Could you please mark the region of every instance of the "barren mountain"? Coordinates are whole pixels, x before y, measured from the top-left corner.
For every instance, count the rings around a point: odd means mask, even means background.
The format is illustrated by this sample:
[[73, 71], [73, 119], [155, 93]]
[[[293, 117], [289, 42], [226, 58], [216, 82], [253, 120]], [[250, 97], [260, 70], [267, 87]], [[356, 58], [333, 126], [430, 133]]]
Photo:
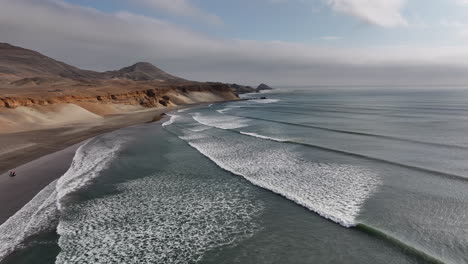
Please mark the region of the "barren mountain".
[[125, 79], [135, 81], [153, 81], [173, 83], [180, 82], [187, 82], [183, 79], [169, 74], [149, 63], [145, 62], [140, 62], [128, 67], [123, 68], [119, 70], [103, 72], [84, 70], [53, 59], [35, 51], [30, 50], [4, 43], [0, 43], [0, 79], [5, 83], [9, 83], [16, 86], [46, 84], [52, 82], [56, 82], [62, 79], [67, 79], [75, 81], [85, 82], [102, 81], [114, 79]]
[[8, 80], [15, 81], [26, 78], [35, 78], [35, 81], [45, 81], [50, 79], [65, 78], [70, 79], [93, 78], [98, 78], [99, 74], [95, 72], [83, 70], [53, 59], [34, 51], [14, 46], [4, 43], [0, 43], [0, 77], [3, 81]]
[[[54, 113], [52, 119], [59, 124], [78, 121], [72, 116], [79, 116], [83, 121], [94, 115], [103, 116], [142, 110], [146, 108], [163, 108], [201, 102], [209, 102], [239, 99], [227, 84], [189, 81], [169, 74], [149, 63], [141, 62], [115, 71], [99, 72], [84, 70], [53, 59], [34, 51], [6, 44], [0, 44], [0, 127], [7, 131], [14, 131], [31, 128], [43, 124], [50, 123], [50, 117], [45, 117], [45, 113]], [[85, 115], [81, 113], [92, 113]]]
[[145, 62], [140, 62], [131, 66], [120, 69], [121, 70], [104, 72], [102, 75], [103, 78], [119, 78], [128, 79], [136, 81], [149, 81], [154, 80], [164, 82], [174, 82], [187, 81], [183, 79], [169, 74], [165, 72], [153, 65], [149, 63]]

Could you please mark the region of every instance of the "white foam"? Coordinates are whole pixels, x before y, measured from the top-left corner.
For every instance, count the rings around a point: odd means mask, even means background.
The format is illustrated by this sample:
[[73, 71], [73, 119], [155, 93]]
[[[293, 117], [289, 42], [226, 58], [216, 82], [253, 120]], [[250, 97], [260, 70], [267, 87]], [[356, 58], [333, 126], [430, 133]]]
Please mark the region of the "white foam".
[[199, 125], [201, 126], [196, 126], [192, 128], [190, 128], [188, 129], [194, 132], [200, 132], [213, 128], [209, 126]]
[[199, 179], [200, 172], [193, 172], [194, 176], [184, 170], [172, 169], [168, 172], [117, 185], [117, 194], [70, 205], [73, 216], [63, 218], [57, 230], [60, 235], [59, 244], [62, 250], [58, 256], [56, 263], [194, 263], [200, 261], [204, 253], [224, 245], [235, 243], [251, 236], [257, 228], [255, 218], [262, 208], [252, 197], [249, 188], [242, 188], [242, 182], [232, 179], [217, 178]]
[[82, 188], [88, 184], [99, 175], [101, 171], [105, 169], [115, 157], [127, 139], [114, 133], [101, 135], [88, 141], [79, 148], [76, 152], [71, 165], [67, 171], [58, 181], [56, 186], [57, 194], [57, 205], [60, 210], [62, 206], [62, 200], [68, 195]]
[[231, 108], [226, 108], [222, 109], [216, 110], [218, 113], [223, 114], [228, 111], [233, 109]]
[[278, 92], [278, 89], [274, 88], [276, 89], [268, 90], [260, 90], [259, 93], [264, 94], [276, 92]]
[[266, 139], [279, 142], [286, 142], [287, 140], [280, 139], [272, 137], [262, 135], [255, 133], [250, 132], [246, 132], [240, 131], [241, 134], [250, 136], [259, 138], [264, 139]]
[[264, 104], [269, 104], [279, 102], [282, 100], [278, 99], [252, 99], [254, 100], [249, 100], [249, 102], [252, 102]]
[[180, 113], [182, 113], [187, 111], [191, 109], [192, 108], [184, 108], [177, 111]]
[[33, 199], [0, 226], [0, 261], [15, 250], [22, 247], [22, 245], [29, 237], [54, 228], [58, 219], [58, 214], [55, 201], [56, 201], [56, 190], [55, 192], [56, 181], [54, 181], [37, 194]]
[[244, 118], [238, 117], [229, 116], [221, 115], [204, 115], [198, 112], [196, 113], [191, 114], [193, 119], [199, 123], [204, 125], [207, 126], [214, 127], [222, 129], [234, 129], [238, 128], [247, 127], [249, 122], [249, 120]]
[[168, 114], [170, 117], [170, 119], [162, 124], [163, 127], [173, 124], [176, 119], [180, 117], [181, 116]]
[[355, 219], [358, 215], [362, 205], [373, 192], [378, 188], [380, 181], [378, 174], [366, 168], [347, 164], [336, 164], [320, 163], [304, 160], [293, 147], [283, 144], [257, 139], [253, 137], [244, 137], [236, 139], [210, 136], [206, 134], [197, 134], [184, 130], [185, 135], [179, 138], [186, 140], [190, 145], [209, 158], [222, 168], [242, 176], [254, 184], [279, 194], [313, 211], [322, 216], [346, 227], [350, 227], [356, 224]]
[[32, 200], [0, 226], [0, 261], [15, 250], [22, 247], [24, 242], [29, 238], [42, 232], [55, 229], [60, 213], [59, 209], [63, 207], [61, 201], [69, 194], [81, 189], [98, 176], [101, 171], [107, 167], [127, 139], [122, 136], [118, 136], [114, 133], [102, 135], [88, 141], [79, 148], [76, 152], [71, 165], [67, 172], [59, 179], [51, 183], [37, 194]]

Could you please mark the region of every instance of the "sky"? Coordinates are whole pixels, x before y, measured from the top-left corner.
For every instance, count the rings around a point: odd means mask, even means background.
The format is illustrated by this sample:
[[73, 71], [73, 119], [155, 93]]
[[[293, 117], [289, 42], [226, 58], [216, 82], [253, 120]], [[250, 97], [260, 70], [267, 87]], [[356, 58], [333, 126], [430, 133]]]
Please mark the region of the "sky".
[[121, 68], [139, 61], [147, 61], [173, 74], [189, 79], [201, 81], [216, 81], [254, 85], [263, 82], [273, 85], [468, 85], [468, 0], [98, 0], [0, 0], [0, 41], [39, 51], [46, 55], [81, 68], [101, 71]]

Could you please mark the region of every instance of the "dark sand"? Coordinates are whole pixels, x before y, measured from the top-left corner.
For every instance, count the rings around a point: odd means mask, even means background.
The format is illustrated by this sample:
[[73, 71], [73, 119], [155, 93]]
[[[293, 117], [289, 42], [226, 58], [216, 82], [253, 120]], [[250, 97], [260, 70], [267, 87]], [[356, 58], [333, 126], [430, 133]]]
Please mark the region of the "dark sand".
[[[28, 143], [32, 146], [7, 152], [7, 148], [0, 148], [0, 164], [0, 225], [25, 205], [40, 191], [51, 182], [60, 177], [66, 172], [70, 165], [76, 150], [84, 140], [88, 139], [100, 134], [112, 131], [117, 129], [134, 125], [158, 121], [163, 113], [174, 110], [175, 109], [160, 109], [143, 112], [114, 116], [104, 119], [100, 124], [79, 124], [60, 128], [5, 134], [0, 134], [0, 146], [13, 146]], [[17, 171], [17, 176], [12, 178], [8, 176], [8, 171], [13, 169]]]
[[39, 192], [51, 182], [56, 179], [62, 176], [68, 169], [74, 156], [76, 150], [82, 143], [78, 143], [65, 149], [45, 156], [16, 168], [17, 176], [15, 177], [9, 177], [8, 172], [0, 174], [0, 199], [1, 203], [0, 214], [0, 224], [6, 221], [9, 217], [13, 215], [34, 197]]

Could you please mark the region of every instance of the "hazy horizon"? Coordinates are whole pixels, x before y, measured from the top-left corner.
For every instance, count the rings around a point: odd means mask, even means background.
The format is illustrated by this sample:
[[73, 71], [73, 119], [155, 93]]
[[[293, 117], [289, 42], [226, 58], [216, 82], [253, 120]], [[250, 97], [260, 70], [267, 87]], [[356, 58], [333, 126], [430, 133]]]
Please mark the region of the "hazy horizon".
[[138, 61], [147, 61], [171, 73], [191, 80], [233, 82], [247, 84], [268, 83], [274, 85], [303, 85], [308, 83], [316, 85], [374, 85], [383, 84], [406, 85], [468, 85], [468, 20], [464, 15], [468, 9], [468, 2], [460, 0], [438, 0], [429, 2], [418, 0], [378, 0], [372, 1], [350, 0], [264, 0], [224, 2], [209, 0], [105, 0], [101, 1], [79, 0], [0, 0], [0, 32], [2, 37], [0, 41], [39, 51], [50, 57], [84, 69], [103, 71], [127, 66]]

